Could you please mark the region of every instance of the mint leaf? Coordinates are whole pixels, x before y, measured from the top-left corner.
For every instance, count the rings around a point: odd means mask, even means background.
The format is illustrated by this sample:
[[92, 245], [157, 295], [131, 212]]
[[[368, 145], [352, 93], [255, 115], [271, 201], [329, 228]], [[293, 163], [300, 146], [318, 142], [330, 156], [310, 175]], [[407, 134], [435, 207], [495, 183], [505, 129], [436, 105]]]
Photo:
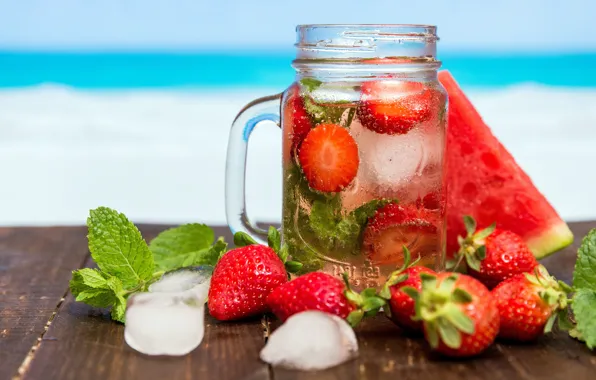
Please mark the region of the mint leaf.
[[576, 324], [575, 330], [572, 336], [579, 337], [584, 340], [588, 348], [593, 349], [596, 345], [596, 291], [591, 289], [579, 289], [574, 296], [572, 303], [572, 307]]
[[151, 242], [149, 246], [155, 261], [156, 269], [166, 271], [172, 270], [180, 268], [185, 261], [194, 259], [187, 258], [188, 255], [197, 256], [199, 251], [209, 250], [214, 240], [214, 234], [212, 229], [204, 224], [188, 224], [166, 230], [162, 232], [155, 238]]
[[322, 83], [322, 81], [312, 78], [304, 78], [300, 80], [300, 83], [306, 88], [308, 92], [311, 92], [318, 88]]
[[126, 288], [133, 287], [151, 279], [154, 269], [154, 262], [153, 257], [147, 245], [136, 226], [127, 219], [125, 215], [106, 207], [100, 207], [90, 211], [90, 215], [87, 220], [89, 248], [92, 257], [102, 271], [107, 274], [118, 277]]
[[580, 248], [579, 248], [573, 276], [573, 285], [576, 289], [587, 288], [596, 290], [596, 229], [592, 229], [583, 239]]
[[106, 308], [112, 306], [112, 318], [119, 321], [123, 322], [126, 304], [125, 293], [122, 283], [117, 277], [107, 275], [98, 270], [89, 268], [84, 268], [73, 272], [73, 276], [70, 282], [70, 288], [76, 301], [83, 302], [92, 306]]
[[102, 272], [96, 269], [84, 268], [79, 270], [73, 271], [73, 276], [70, 282], [70, 288], [73, 293], [83, 291], [89, 289], [108, 289], [107, 284], [107, 280]]
[[114, 300], [113, 305], [111, 312], [111, 317], [115, 320], [124, 323], [125, 311], [127, 302], [124, 295], [125, 295], [123, 288], [122, 283], [118, 278], [114, 277], [110, 277], [107, 281], [108, 286], [113, 293]]
[[303, 264], [300, 273], [304, 273], [318, 270], [322, 268], [323, 264], [317, 253], [305, 242], [315, 238], [315, 235], [310, 226], [308, 211], [304, 208], [302, 200], [306, 200], [309, 204], [317, 200], [326, 200], [325, 196], [312, 190], [297, 165], [289, 164], [286, 169], [287, 175], [284, 187], [285, 187], [283, 205], [284, 209], [282, 222], [284, 233], [284, 243], [287, 247], [288, 256], [291, 256], [292, 260], [298, 261]]
[[185, 256], [179, 255], [179, 258], [183, 260], [180, 262], [171, 262], [176, 265], [175, 269], [180, 268], [191, 266], [208, 265], [215, 266], [220, 257], [227, 249], [227, 244], [222, 236], [213, 244], [215, 245], [198, 251], [187, 253]]
[[108, 285], [107, 280], [99, 270], [88, 268], [73, 271], [73, 275], [69, 285], [72, 293], [76, 301], [80, 301], [96, 307], [109, 307], [113, 302], [113, 294]]
[[360, 249], [360, 242], [363, 229], [369, 218], [373, 216], [377, 209], [388, 203], [395, 202], [395, 200], [372, 200], [354, 210], [344, 217], [341, 213], [340, 197], [332, 202], [323, 203], [319, 201], [315, 201], [312, 206], [309, 218], [311, 227], [323, 245], [329, 250], [336, 249], [350, 249], [352, 253], [358, 253]]
[[344, 126], [348, 128], [351, 126], [353, 119], [356, 113], [356, 108], [350, 108], [348, 112], [348, 113], [345, 125]]
[[347, 108], [343, 106], [339, 105], [322, 105], [316, 102], [312, 97], [308, 96], [304, 96], [304, 106], [306, 111], [310, 116], [315, 126], [322, 123], [327, 123], [340, 124], [343, 114]]
[[326, 203], [319, 201], [313, 201], [309, 218], [311, 227], [320, 240], [327, 241], [335, 238], [335, 234], [337, 226], [341, 219], [339, 214], [340, 210], [336, 203], [338, 202], [330, 202]]

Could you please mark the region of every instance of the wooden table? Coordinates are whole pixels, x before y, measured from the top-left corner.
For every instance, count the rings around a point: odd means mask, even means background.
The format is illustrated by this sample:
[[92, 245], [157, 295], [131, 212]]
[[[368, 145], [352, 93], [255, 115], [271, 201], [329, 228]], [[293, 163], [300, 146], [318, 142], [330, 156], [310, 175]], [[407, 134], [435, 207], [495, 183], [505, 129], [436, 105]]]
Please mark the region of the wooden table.
[[[436, 357], [429, 353], [420, 339], [403, 336], [399, 329], [383, 317], [368, 320], [356, 329], [361, 353], [357, 359], [335, 368], [317, 373], [307, 373], [275, 369], [259, 361], [258, 354], [269, 331], [276, 322], [266, 317], [238, 323], [221, 323], [207, 316], [205, 337], [198, 349], [183, 357], [146, 357], [132, 350], [123, 340], [123, 325], [111, 321], [107, 312], [74, 302], [67, 289], [72, 270], [92, 264], [86, 245], [86, 229], [82, 227], [57, 227], [53, 228], [0, 228], [0, 379], [25, 379], [29, 380], [78, 379], [126, 380], [143, 379], [353, 379], [562, 379], [569, 380], [596, 379], [596, 356], [583, 345], [561, 333], [555, 333], [534, 344], [496, 344], [480, 357], [472, 360], [450, 361]], [[589, 229], [596, 227], [596, 222], [570, 223], [576, 237], [575, 245], [543, 261], [551, 273], [566, 281], [570, 281], [578, 245]], [[151, 238], [168, 226], [141, 226], [145, 238]], [[232, 241], [227, 229], [219, 226], [215, 232]]]

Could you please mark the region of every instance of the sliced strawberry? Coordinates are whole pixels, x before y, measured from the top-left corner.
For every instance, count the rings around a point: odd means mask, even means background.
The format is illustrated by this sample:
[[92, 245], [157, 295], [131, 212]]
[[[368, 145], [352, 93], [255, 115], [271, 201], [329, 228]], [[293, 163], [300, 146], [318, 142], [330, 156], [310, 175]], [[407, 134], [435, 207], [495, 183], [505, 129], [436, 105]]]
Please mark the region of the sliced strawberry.
[[305, 108], [303, 99], [299, 93], [299, 86], [295, 83], [288, 91], [288, 93], [283, 115], [284, 119], [283, 121], [285, 133], [288, 134], [291, 142], [291, 155], [293, 156], [308, 133], [312, 128], [310, 117]]
[[299, 153], [299, 160], [306, 178], [311, 188], [324, 192], [338, 192], [350, 184], [357, 174], [359, 163], [358, 147], [348, 130], [336, 124], [321, 124], [310, 131], [302, 143]]
[[438, 229], [432, 222], [433, 218], [431, 213], [427, 210], [418, 208], [413, 205], [404, 206], [394, 203], [390, 203], [377, 210], [374, 216], [370, 218], [363, 235], [363, 251], [367, 258], [374, 264], [402, 264], [404, 260], [403, 251], [403, 246], [407, 246], [415, 257], [420, 255], [423, 263], [438, 249]]
[[431, 118], [436, 96], [436, 91], [432, 90], [422, 83], [387, 80], [366, 82], [362, 84], [362, 92], [360, 104], [357, 110], [358, 116], [363, 126], [380, 134], [405, 134], [418, 124]]

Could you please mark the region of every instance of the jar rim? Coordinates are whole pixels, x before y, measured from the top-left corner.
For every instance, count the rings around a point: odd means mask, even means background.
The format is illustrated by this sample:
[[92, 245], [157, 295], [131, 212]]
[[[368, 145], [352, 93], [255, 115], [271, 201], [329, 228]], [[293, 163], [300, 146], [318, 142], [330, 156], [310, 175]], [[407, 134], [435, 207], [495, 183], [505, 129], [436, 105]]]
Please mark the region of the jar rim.
[[336, 28], [334, 27], [343, 28], [356, 28], [361, 27], [372, 28], [376, 27], [383, 28], [422, 28], [437, 29], [436, 25], [426, 24], [299, 24], [296, 29], [311, 28]]
[[432, 25], [418, 24], [305, 24], [296, 26], [296, 37], [297, 59], [344, 58], [370, 58], [382, 56], [387, 57], [436, 57], [436, 44], [439, 39], [437, 35], [437, 27]]

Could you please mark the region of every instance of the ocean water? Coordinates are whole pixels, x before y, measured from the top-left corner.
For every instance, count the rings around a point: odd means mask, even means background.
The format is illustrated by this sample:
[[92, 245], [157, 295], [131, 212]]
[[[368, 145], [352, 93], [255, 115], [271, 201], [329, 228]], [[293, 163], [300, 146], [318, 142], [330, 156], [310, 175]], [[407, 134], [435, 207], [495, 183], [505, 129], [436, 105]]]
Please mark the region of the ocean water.
[[[294, 80], [294, 72], [290, 65], [293, 58], [293, 53], [275, 52], [261, 52], [173, 53], [48, 53], [0, 52], [0, 87], [21, 87], [52, 83], [83, 89], [173, 88], [208, 88], [263, 87], [283, 89]], [[532, 83], [553, 86], [596, 87], [596, 53], [527, 55], [521, 54], [465, 54], [445, 53], [439, 57], [444, 63], [443, 67], [449, 70], [457, 77], [460, 84], [465, 87], [478, 86], [491, 88], [526, 83]]]
[[[137, 222], [177, 223], [194, 222], [225, 224], [224, 174], [230, 126], [238, 111], [253, 99], [282, 91], [293, 81], [292, 54], [268, 53], [254, 55], [236, 53], [190, 54], [98, 54], [0, 53], [0, 225], [33, 225], [84, 224], [89, 209], [102, 205], [118, 209]], [[444, 67], [451, 71], [494, 132], [563, 217], [568, 220], [596, 219], [596, 177], [591, 175], [596, 157], [596, 54], [521, 56], [472, 56], [444, 54]], [[279, 221], [281, 210], [281, 135], [276, 125], [264, 123], [255, 129], [249, 144], [246, 195], [248, 213], [257, 221]]]

